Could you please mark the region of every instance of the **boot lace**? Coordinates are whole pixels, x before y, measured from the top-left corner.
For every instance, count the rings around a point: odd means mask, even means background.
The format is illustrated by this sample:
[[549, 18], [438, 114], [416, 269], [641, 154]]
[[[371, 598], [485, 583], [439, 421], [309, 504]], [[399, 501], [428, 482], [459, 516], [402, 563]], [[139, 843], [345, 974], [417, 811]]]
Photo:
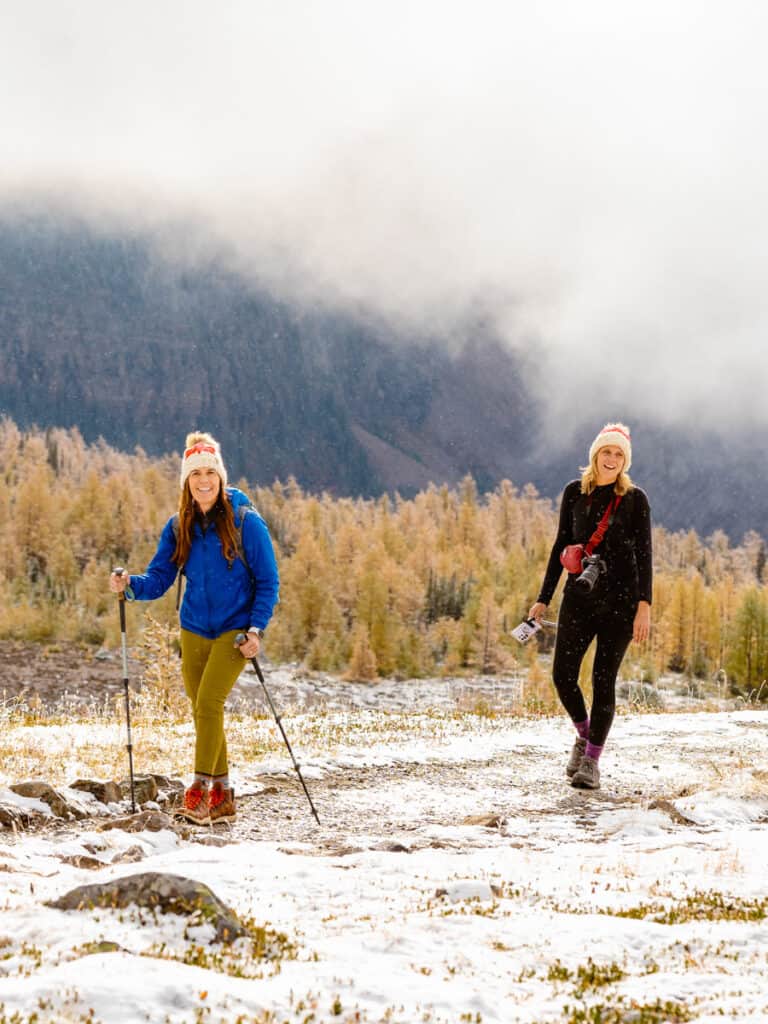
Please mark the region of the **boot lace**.
[[186, 791], [184, 801], [184, 805], [187, 810], [196, 810], [204, 798], [205, 794], [201, 788], [191, 788]]

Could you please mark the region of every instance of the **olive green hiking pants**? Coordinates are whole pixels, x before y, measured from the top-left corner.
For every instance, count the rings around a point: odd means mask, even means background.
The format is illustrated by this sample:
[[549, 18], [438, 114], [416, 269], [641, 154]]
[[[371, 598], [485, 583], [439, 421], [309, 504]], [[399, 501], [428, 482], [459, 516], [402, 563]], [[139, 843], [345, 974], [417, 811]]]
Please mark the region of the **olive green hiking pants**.
[[213, 777], [226, 775], [228, 771], [227, 748], [223, 722], [225, 702], [246, 662], [234, 642], [237, 631], [229, 631], [212, 640], [181, 629], [182, 673], [186, 692], [191, 701], [196, 735], [194, 767], [195, 773]]

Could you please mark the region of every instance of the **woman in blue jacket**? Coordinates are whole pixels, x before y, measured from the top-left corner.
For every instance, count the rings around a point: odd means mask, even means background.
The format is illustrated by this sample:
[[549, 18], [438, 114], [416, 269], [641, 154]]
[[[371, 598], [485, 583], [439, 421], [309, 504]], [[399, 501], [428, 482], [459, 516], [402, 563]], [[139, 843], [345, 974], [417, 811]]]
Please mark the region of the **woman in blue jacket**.
[[[153, 600], [163, 595], [182, 571], [187, 581], [180, 611], [182, 668], [185, 690], [192, 704], [196, 738], [194, 780], [185, 793], [181, 814], [195, 823], [235, 819], [234, 790], [230, 783], [223, 720], [224, 705], [247, 659], [258, 656], [261, 638], [278, 599], [279, 578], [273, 547], [267, 527], [240, 490], [227, 487], [227, 475], [218, 443], [209, 433], [193, 432], [187, 436], [180, 477], [181, 494], [178, 514], [169, 519], [162, 531], [157, 550], [144, 575], [110, 575], [110, 588], [130, 600]], [[245, 632], [246, 640], [237, 648], [234, 637]]]

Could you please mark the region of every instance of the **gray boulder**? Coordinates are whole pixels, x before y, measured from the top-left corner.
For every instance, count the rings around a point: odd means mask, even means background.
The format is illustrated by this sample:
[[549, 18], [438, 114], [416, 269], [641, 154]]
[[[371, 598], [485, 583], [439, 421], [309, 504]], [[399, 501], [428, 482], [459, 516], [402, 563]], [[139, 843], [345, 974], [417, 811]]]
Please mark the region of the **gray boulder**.
[[248, 933], [233, 911], [229, 908], [203, 883], [180, 876], [150, 872], [122, 877], [102, 884], [92, 884], [78, 887], [46, 905], [60, 910], [81, 910], [95, 907], [112, 908], [125, 908], [132, 904], [191, 918], [190, 924], [210, 923], [216, 928], [215, 941], [230, 943]]

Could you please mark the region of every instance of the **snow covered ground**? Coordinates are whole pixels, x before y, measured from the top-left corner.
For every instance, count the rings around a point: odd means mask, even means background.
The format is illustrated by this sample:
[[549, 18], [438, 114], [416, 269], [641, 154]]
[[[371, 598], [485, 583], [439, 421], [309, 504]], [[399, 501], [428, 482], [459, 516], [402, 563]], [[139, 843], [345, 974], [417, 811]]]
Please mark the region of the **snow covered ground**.
[[[760, 711], [620, 715], [603, 759], [604, 789], [591, 795], [568, 787], [563, 770], [572, 736], [564, 720], [462, 712], [458, 703], [436, 710], [415, 699], [398, 704], [381, 699], [293, 712], [284, 722], [322, 820], [316, 826], [283, 749], [275, 745], [267, 757], [236, 766], [240, 818], [232, 828], [130, 833], [99, 829], [95, 819], [0, 835], [0, 1022], [328, 1022], [629, 1022], [768, 1020], [768, 715]], [[263, 958], [245, 938], [226, 948], [211, 942], [213, 926], [139, 909], [58, 911], [44, 905], [76, 886], [147, 871], [169, 872], [202, 881], [241, 916], [267, 928], [271, 958]], [[67, 772], [73, 770], [87, 722], [34, 727], [52, 751], [68, 750]], [[1, 802], [27, 801], [0, 787]], [[274, 733], [274, 724], [262, 719], [253, 728]], [[94, 866], [76, 867], [78, 855]]]

